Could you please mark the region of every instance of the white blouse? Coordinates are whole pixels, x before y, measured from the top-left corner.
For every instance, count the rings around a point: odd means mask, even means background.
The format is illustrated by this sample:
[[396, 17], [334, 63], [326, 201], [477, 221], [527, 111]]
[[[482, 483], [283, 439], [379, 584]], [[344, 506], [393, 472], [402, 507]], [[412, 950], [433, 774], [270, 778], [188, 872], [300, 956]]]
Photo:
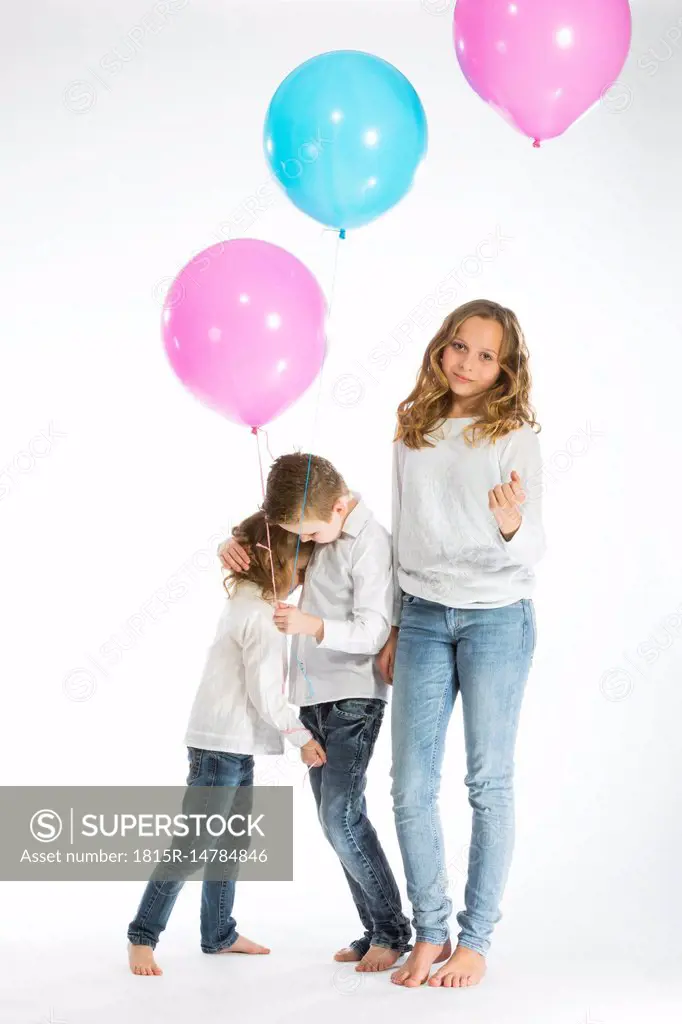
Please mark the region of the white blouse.
[[259, 586], [244, 579], [237, 585], [220, 618], [215, 638], [209, 650], [204, 670], [191, 712], [185, 742], [189, 746], [207, 750], [245, 754], [282, 754], [284, 736], [297, 748], [313, 738], [302, 725], [295, 711], [289, 706], [285, 688], [287, 665], [287, 636], [279, 631], [273, 622], [273, 606], [263, 598]]
[[[534, 565], [542, 558], [546, 545], [541, 515], [542, 461], [538, 436], [527, 424], [492, 444], [484, 443], [471, 449], [463, 440], [463, 429], [475, 420], [469, 418], [450, 418], [432, 435], [436, 441], [434, 448], [409, 449], [401, 442], [394, 442], [392, 520], [394, 591], [393, 625], [399, 624], [403, 592], [450, 607], [464, 609], [501, 607], [531, 595], [535, 584]], [[510, 481], [512, 469], [518, 472], [527, 497], [520, 509], [523, 523], [509, 542], [504, 540], [488, 503], [488, 490]]]

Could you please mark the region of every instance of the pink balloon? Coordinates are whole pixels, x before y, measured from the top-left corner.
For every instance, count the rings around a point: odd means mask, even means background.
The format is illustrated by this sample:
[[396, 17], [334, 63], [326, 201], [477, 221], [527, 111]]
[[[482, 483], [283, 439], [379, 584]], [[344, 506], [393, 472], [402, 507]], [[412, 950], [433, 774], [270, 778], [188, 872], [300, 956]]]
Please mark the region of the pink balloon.
[[560, 135], [601, 96], [617, 77], [627, 57], [631, 36], [631, 15], [628, 0], [457, 0], [454, 19], [454, 38], [457, 57], [466, 79], [476, 92], [521, 132], [534, 139], [534, 143]]
[[298, 259], [280, 247], [255, 239], [235, 239], [206, 248], [184, 267], [174, 281], [163, 306], [163, 335], [166, 352], [176, 375], [189, 390], [205, 404], [237, 423], [258, 428], [279, 415], [300, 397], [318, 375], [324, 361], [326, 348], [325, 329], [326, 301], [316, 279]]

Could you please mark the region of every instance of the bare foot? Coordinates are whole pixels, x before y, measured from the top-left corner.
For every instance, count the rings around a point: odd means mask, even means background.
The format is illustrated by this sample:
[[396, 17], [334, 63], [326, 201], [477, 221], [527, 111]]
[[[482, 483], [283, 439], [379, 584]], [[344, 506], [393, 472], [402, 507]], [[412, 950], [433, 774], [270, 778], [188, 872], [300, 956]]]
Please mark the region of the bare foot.
[[132, 973], [141, 976], [160, 976], [163, 972], [155, 961], [153, 954], [153, 948], [148, 945], [134, 945], [130, 943], [128, 945], [129, 964]]
[[484, 976], [486, 969], [485, 957], [479, 953], [464, 946], [458, 945], [454, 953], [450, 958], [429, 980], [429, 985], [435, 987], [466, 987], [478, 984]]
[[403, 954], [401, 951], [379, 946], [370, 946], [370, 948], [358, 964], [356, 968], [356, 972], [375, 972], [387, 970], [391, 968]]
[[418, 987], [427, 981], [432, 964], [442, 962], [450, 957], [451, 951], [451, 943], [449, 937], [444, 944], [434, 944], [420, 941], [416, 942], [404, 965], [391, 975], [391, 983], [408, 987]]
[[351, 947], [344, 947], [336, 952], [333, 958], [335, 961], [346, 962], [353, 962], [362, 960], [361, 956], [357, 950]]
[[270, 949], [259, 944], [240, 934], [234, 944], [227, 949], [219, 950], [218, 954], [236, 953], [253, 954], [266, 954], [270, 953]]

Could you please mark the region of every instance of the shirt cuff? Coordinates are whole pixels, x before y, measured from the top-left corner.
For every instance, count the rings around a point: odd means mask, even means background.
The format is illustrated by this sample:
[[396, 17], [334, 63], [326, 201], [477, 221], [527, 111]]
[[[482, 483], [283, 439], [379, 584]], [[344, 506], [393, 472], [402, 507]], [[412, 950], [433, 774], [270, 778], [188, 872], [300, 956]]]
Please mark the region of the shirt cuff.
[[505, 540], [498, 528], [499, 540], [508, 556], [515, 562], [525, 567], [535, 564], [538, 559], [536, 538], [533, 534], [532, 524], [523, 522], [510, 540]]
[[287, 731], [285, 734], [286, 738], [298, 749], [313, 739], [312, 734], [302, 726], [292, 731]]

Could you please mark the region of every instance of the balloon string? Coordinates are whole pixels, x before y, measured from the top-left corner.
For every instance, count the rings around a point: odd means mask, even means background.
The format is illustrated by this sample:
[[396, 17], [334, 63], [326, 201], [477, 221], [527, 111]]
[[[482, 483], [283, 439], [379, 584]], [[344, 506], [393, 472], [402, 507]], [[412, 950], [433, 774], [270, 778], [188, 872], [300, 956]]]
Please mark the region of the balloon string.
[[269, 439], [267, 431], [260, 427], [260, 432], [265, 436], [266, 448], [268, 452], [270, 459], [274, 462], [275, 460], [270, 448]]
[[[327, 331], [329, 334], [336, 290], [340, 243], [346, 236], [345, 229], [341, 229], [338, 234], [334, 250], [333, 264], [327, 308]], [[292, 590], [296, 575], [296, 571], [301, 539], [301, 532], [303, 524], [308, 491], [312, 457], [312, 451], [309, 455], [299, 527], [298, 540], [296, 548], [292, 578]], [[326, 361], [325, 357], [319, 377], [313, 424], [313, 437], [317, 437], [317, 426], [321, 402], [322, 386]], [[298, 666], [308, 686], [308, 697], [312, 698], [314, 694], [312, 684], [307, 676], [301, 659], [297, 657]]]
[[[327, 331], [331, 323], [336, 287], [339, 253], [339, 245], [341, 238], [346, 236], [340, 232], [337, 238], [334, 253], [332, 274], [329, 291], [329, 297], [327, 307]], [[304, 520], [312, 458], [312, 451], [309, 455], [299, 529], [298, 539], [292, 575], [292, 588], [296, 577], [296, 570], [300, 544], [300, 533]], [[317, 436], [317, 427], [321, 402], [321, 397], [326, 361], [326, 356], [319, 375], [313, 422], [313, 437]]]
[[[274, 563], [271, 539], [267, 516], [265, 516], [265, 521], [267, 540], [267, 549], [269, 553], [272, 578], [273, 592], [273, 601], [277, 602], [278, 598], [274, 567]], [[263, 500], [265, 500], [265, 482], [259, 438], [259, 428], [254, 426], [252, 432], [256, 439], [257, 450]], [[286, 684], [286, 679], [283, 675], [282, 688], [282, 693], [285, 694]]]

